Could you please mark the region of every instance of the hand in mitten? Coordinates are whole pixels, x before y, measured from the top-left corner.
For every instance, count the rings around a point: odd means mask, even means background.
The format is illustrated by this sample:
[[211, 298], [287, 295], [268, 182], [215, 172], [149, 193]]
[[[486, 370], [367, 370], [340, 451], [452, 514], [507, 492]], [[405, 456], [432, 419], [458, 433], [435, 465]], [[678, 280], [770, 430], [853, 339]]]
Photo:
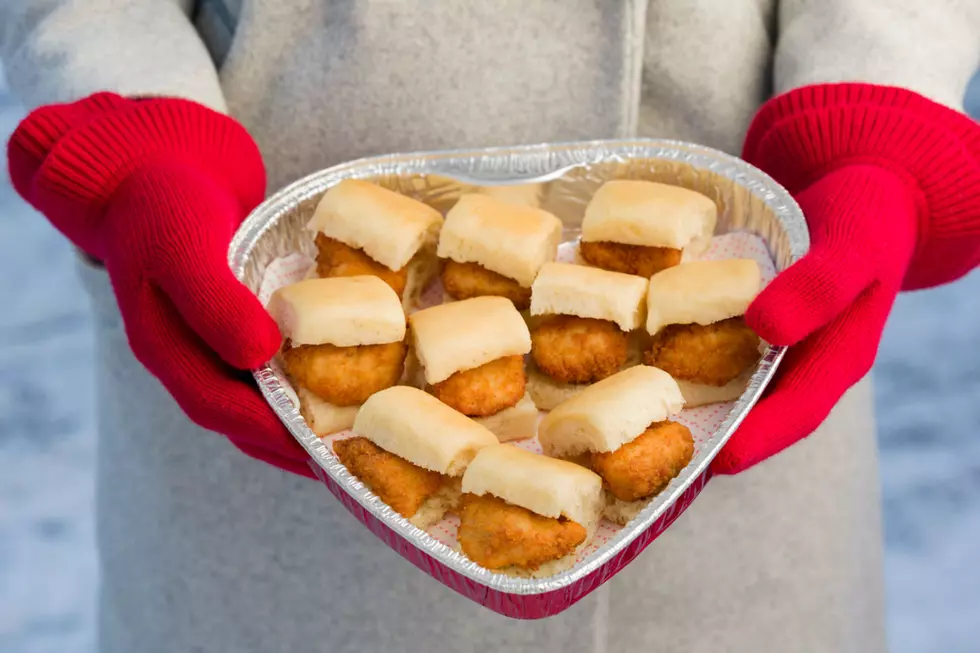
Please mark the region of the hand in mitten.
[[812, 248], [803, 259], [782, 273], [761, 293], [746, 313], [746, 321], [768, 343], [790, 346], [775, 381], [711, 465], [714, 473], [739, 473], [811, 434], [823, 421], [841, 396], [871, 370], [888, 314], [899, 291], [930, 287], [957, 279], [980, 264], [980, 126], [968, 118], [906, 90], [855, 84], [842, 84], [802, 88], [769, 101], [759, 112], [748, 134], [743, 157], [772, 176], [794, 195], [808, 220]]
[[72, 104], [43, 107], [31, 113], [14, 132], [8, 146], [9, 169], [15, 189], [78, 247], [105, 265], [116, 295], [129, 341], [136, 358], [157, 377], [191, 419], [203, 427], [224, 434], [244, 453], [296, 473], [312, 476], [304, 450], [291, 438], [244, 371], [268, 361], [280, 347], [280, 331], [255, 296], [234, 277], [226, 261], [231, 236], [248, 212], [264, 197], [265, 174], [259, 151], [245, 130], [235, 121], [192, 102], [174, 99], [131, 100], [102, 92]]

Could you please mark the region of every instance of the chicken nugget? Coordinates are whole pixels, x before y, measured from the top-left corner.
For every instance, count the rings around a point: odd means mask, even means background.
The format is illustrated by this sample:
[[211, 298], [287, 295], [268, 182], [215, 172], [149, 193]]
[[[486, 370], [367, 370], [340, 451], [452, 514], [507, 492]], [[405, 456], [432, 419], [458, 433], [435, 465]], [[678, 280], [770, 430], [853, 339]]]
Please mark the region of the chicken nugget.
[[463, 300], [481, 296], [501, 296], [511, 300], [519, 311], [530, 307], [531, 289], [522, 287], [517, 281], [489, 270], [476, 263], [460, 263], [447, 258], [442, 274], [443, 285], [446, 292], [455, 300]]
[[692, 434], [686, 426], [672, 421], [664, 421], [653, 424], [640, 436], [613, 452], [591, 453], [591, 467], [603, 480], [605, 485], [616, 498], [625, 501], [633, 501], [655, 495], [664, 489], [667, 485], [693, 459], [694, 445]]
[[511, 566], [534, 571], [544, 563], [559, 559], [573, 552], [587, 537], [586, 529], [582, 525], [564, 518], [555, 519], [542, 516], [524, 508], [510, 504], [492, 495], [477, 496], [470, 494], [463, 497], [458, 534], [458, 540], [462, 551], [473, 561], [488, 569], [498, 569]]
[[713, 386], [721, 387], [732, 381], [754, 365], [760, 357], [760, 339], [746, 324], [743, 317], [735, 317], [707, 325], [669, 325], [653, 336], [651, 349], [644, 355], [647, 364], [664, 370], [676, 379]]
[[315, 243], [319, 252], [317, 258], [317, 273], [321, 278], [358, 276], [365, 275], [379, 277], [393, 289], [400, 299], [403, 295], [407, 282], [407, 266], [397, 271], [393, 271], [384, 265], [376, 261], [360, 249], [353, 248], [340, 241], [327, 237], [321, 233], [316, 236]]
[[438, 399], [465, 415], [473, 417], [484, 417], [492, 415], [517, 404], [525, 394], [526, 380], [523, 357], [518, 355], [500, 358], [475, 368], [455, 373], [443, 381], [432, 385], [429, 391]]
[[611, 321], [565, 315], [554, 315], [540, 322], [531, 330], [532, 348], [532, 357], [538, 368], [557, 381], [565, 383], [589, 383], [601, 380], [617, 372], [627, 360], [628, 335]]
[[364, 402], [374, 393], [396, 384], [402, 376], [407, 347], [403, 341], [383, 344], [340, 347], [327, 344], [298, 346], [284, 349], [282, 356], [288, 374], [298, 383], [331, 404], [340, 407], [356, 405]]
[[580, 243], [580, 253], [583, 259], [594, 266], [612, 271], [630, 274], [648, 278], [663, 270], [681, 263], [682, 251], [678, 249], [625, 244], [605, 241]]
[[379, 447], [365, 437], [354, 437], [334, 442], [334, 451], [341, 463], [383, 501], [405, 518], [412, 518], [426, 500], [440, 490], [449, 478], [434, 471], [424, 469]]

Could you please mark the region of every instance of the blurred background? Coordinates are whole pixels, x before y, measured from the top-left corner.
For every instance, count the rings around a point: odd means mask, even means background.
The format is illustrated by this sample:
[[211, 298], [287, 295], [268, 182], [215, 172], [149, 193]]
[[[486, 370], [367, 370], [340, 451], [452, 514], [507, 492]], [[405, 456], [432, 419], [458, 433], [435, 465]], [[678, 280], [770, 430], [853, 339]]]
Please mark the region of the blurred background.
[[[96, 441], [92, 381], [93, 349], [87, 300], [75, 276], [68, 243], [15, 196], [4, 169], [0, 171], [0, 371], [0, 651], [7, 653], [90, 653], [94, 651], [94, 600], [98, 580], [94, 547], [93, 470]], [[980, 648], [980, 386], [980, 272], [938, 290], [901, 296], [886, 330], [875, 371], [886, 534], [890, 645], [893, 653], [973, 653]], [[4, 143], [23, 112], [6, 92], [0, 70], [0, 142]], [[968, 111], [980, 118], [980, 75], [967, 96]]]

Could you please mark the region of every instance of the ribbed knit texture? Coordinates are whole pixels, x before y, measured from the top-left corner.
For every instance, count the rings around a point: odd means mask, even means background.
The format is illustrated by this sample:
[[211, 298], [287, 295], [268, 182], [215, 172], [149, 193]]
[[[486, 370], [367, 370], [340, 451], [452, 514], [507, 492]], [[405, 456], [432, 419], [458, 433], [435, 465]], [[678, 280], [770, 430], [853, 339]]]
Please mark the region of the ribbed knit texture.
[[813, 432], [821, 424], [844, 393], [868, 373], [874, 361], [884, 325], [899, 290], [907, 262], [914, 246], [917, 207], [900, 176], [875, 166], [853, 165], [831, 171], [796, 197], [810, 224], [812, 242], [810, 254], [771, 282], [746, 312], [746, 320], [767, 342], [792, 345], [768, 394], [753, 408], [730, 441], [713, 462], [712, 468], [715, 473], [738, 473], [774, 455]]
[[806, 257], [776, 278], [750, 306], [745, 319], [768, 343], [791, 346], [777, 380], [713, 463], [715, 473], [737, 473], [777, 453], [811, 433], [821, 424], [841, 396], [871, 369], [887, 317], [899, 290], [928, 287], [957, 279], [980, 264], [980, 126], [965, 117], [906, 90], [853, 84], [805, 87], [774, 99], [762, 107], [748, 134], [743, 157], [774, 177], [794, 194], [808, 221], [812, 246]]
[[[74, 103], [40, 107], [31, 113], [29, 122], [25, 121], [8, 144], [8, 169], [13, 186], [24, 199], [40, 210], [34, 199], [34, 184], [41, 165], [57, 142], [71, 130], [81, 127], [107, 112], [125, 106], [128, 101], [112, 93], [99, 93]], [[95, 232], [80, 220], [57, 221], [54, 225], [77, 246], [90, 255], [96, 247]]]
[[238, 213], [233, 220], [240, 221], [265, 195], [265, 174], [258, 149], [242, 127], [229, 118], [189, 101], [176, 99], [126, 100], [113, 94], [100, 93], [74, 104], [43, 107], [30, 114], [12, 136], [8, 151], [11, 174], [16, 189], [59, 228], [71, 231], [67, 236], [92, 256], [103, 260], [107, 255], [99, 241], [87, 242], [102, 230], [91, 221], [99, 220], [116, 188], [133, 173], [158, 161], [181, 161], [212, 177], [237, 199]]
[[73, 104], [44, 107], [27, 116], [10, 139], [8, 157], [14, 188], [77, 246], [105, 263], [122, 313], [129, 342], [138, 360], [165, 386], [189, 417], [203, 427], [226, 435], [245, 453], [295, 472], [310, 475], [306, 455], [282, 425], [244, 371], [268, 361], [279, 348], [281, 337], [276, 325], [254, 295], [234, 277], [227, 263], [227, 249], [236, 227], [265, 194], [265, 174], [259, 152], [246, 131], [231, 119], [189, 101], [164, 99], [129, 100], [103, 92]]
[[798, 192], [832, 168], [855, 162], [869, 162], [901, 172], [908, 180], [909, 189], [921, 204], [916, 252], [903, 283], [903, 289], [927, 288], [957, 279], [980, 264], [980, 126], [970, 118], [907, 90], [862, 84], [807, 86], [779, 97], [764, 105], [750, 127], [742, 157], [770, 174], [792, 192]]

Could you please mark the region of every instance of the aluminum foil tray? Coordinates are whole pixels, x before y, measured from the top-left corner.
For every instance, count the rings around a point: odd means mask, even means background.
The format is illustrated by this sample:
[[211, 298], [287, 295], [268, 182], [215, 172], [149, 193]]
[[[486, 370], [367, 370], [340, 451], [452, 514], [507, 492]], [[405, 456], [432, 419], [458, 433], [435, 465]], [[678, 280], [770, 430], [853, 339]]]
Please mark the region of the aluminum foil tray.
[[[684, 142], [639, 139], [394, 155], [359, 160], [314, 173], [279, 191], [254, 210], [240, 228], [230, 246], [229, 261], [236, 276], [257, 293], [269, 263], [293, 253], [315, 254], [311, 236], [304, 227], [324, 191], [345, 178], [369, 179], [447, 212], [461, 193], [492, 186], [530, 199], [565, 222], [565, 243], [575, 243], [586, 203], [601, 183], [614, 178], [648, 179], [683, 186], [712, 197], [720, 208], [716, 234], [743, 232], [760, 238], [772, 261], [774, 274], [801, 258], [810, 245], [803, 213], [788, 193], [765, 174], [733, 156]], [[769, 346], [741, 399], [724, 406], [716, 427], [702, 439], [689, 466], [636, 518], [586, 555], [574, 567], [548, 578], [532, 579], [507, 576], [483, 569], [445, 543], [410, 524], [370, 492], [336, 460], [329, 444], [310, 431], [294, 404], [288, 382], [269, 365], [253, 371], [259, 387], [274, 410], [311, 457], [311, 465], [335, 497], [374, 534], [410, 562], [460, 594], [500, 614], [521, 619], [543, 618], [563, 611], [621, 571], [692, 503], [709, 479], [708, 466], [769, 383], [785, 351]]]

